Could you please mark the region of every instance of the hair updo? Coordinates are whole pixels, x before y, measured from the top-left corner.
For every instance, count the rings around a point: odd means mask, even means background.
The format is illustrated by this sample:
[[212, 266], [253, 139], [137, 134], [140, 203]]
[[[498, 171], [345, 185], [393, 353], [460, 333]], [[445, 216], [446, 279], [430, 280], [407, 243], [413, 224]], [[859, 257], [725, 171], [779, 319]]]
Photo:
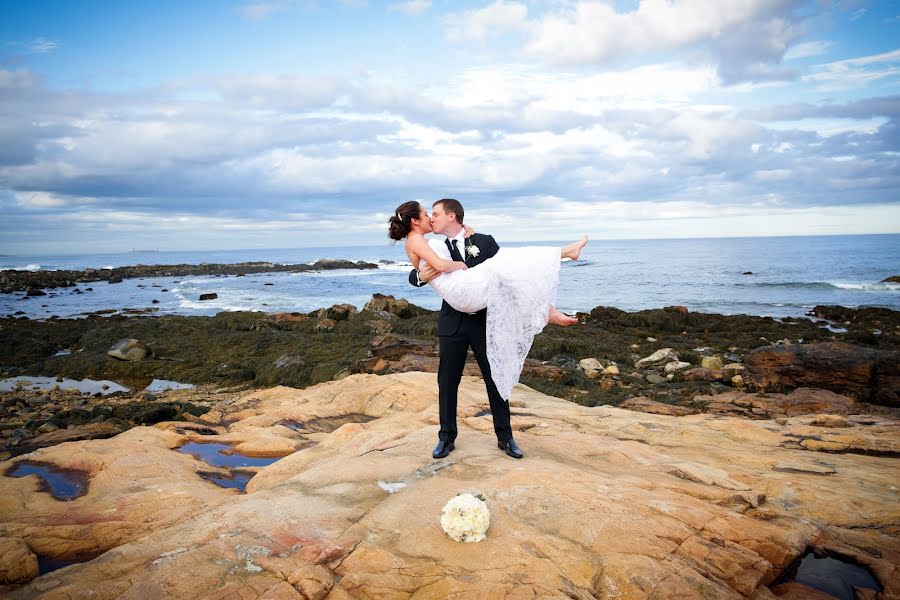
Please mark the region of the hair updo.
[[408, 235], [412, 228], [411, 220], [420, 218], [420, 204], [416, 201], [408, 201], [401, 205], [395, 210], [395, 214], [390, 217], [389, 222], [389, 237], [394, 240], [399, 240], [403, 239]]

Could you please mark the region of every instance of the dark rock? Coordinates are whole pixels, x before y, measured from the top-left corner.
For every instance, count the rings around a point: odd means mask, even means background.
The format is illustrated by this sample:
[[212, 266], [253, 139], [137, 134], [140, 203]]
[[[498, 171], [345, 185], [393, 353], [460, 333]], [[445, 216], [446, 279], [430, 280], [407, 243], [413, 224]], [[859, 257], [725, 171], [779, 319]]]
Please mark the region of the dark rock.
[[204, 293], [199, 296], [199, 300], [201, 301], [217, 299], [217, 294], [215, 293]]
[[411, 304], [406, 299], [397, 299], [390, 295], [374, 294], [371, 300], [365, 305], [365, 309], [376, 313], [382, 311], [398, 316], [405, 319], [414, 317], [422, 314], [426, 310]]
[[110, 277], [108, 280], [108, 284], [115, 284], [120, 283], [124, 280], [120, 277]]
[[152, 302], [152, 304], [158, 304], [160, 301], [157, 299], [153, 299]]
[[301, 367], [305, 365], [305, 361], [302, 356], [298, 355], [284, 355], [276, 360], [274, 364], [275, 368], [282, 368], [290, 366], [294, 366]]
[[883, 283], [900, 283], [900, 275], [896, 275], [898, 276], [891, 276], [886, 278], [881, 281]]
[[741, 273], [744, 275], [751, 275], [754, 273], [750, 271], [748, 271]]
[[651, 373], [646, 376], [646, 380], [650, 383], [655, 384], [661, 384], [669, 382], [666, 378], [656, 373]]
[[31, 288], [33, 289], [28, 289], [27, 293], [26, 291], [26, 296], [32, 297], [37, 296], [46, 296], [47, 294], [43, 291], [41, 289]]
[[717, 370], [701, 367], [696, 367], [683, 372], [682, 372], [681, 376], [684, 381], [706, 381], [710, 382], [715, 381], [724, 381], [730, 379], [724, 371]]
[[347, 320], [358, 312], [355, 306], [350, 304], [339, 304], [328, 308], [323, 308], [318, 311], [317, 316], [320, 319], [331, 319], [335, 321]]
[[744, 379], [751, 388], [766, 391], [786, 391], [801, 387], [812, 387], [825, 389], [848, 396], [862, 402], [897, 407], [900, 403], [900, 350], [888, 351], [837, 342], [811, 344], [762, 347], [751, 351], [745, 362]]

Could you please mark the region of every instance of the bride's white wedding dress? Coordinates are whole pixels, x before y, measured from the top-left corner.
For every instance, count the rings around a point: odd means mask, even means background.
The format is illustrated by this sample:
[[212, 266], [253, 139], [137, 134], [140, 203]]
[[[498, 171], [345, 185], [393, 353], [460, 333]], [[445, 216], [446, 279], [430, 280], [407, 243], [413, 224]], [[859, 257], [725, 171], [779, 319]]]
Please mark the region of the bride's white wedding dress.
[[[513, 387], [518, 381], [521, 371], [534, 339], [547, 323], [550, 308], [555, 304], [559, 279], [560, 247], [519, 247], [515, 248], [502, 248], [491, 258], [474, 267], [464, 270], [445, 273], [429, 282], [438, 294], [451, 306], [460, 312], [471, 313], [487, 308], [486, 329], [487, 356], [490, 364], [492, 378], [501, 396], [508, 401]], [[449, 250], [442, 239], [430, 239], [428, 243], [439, 257], [450, 260]]]

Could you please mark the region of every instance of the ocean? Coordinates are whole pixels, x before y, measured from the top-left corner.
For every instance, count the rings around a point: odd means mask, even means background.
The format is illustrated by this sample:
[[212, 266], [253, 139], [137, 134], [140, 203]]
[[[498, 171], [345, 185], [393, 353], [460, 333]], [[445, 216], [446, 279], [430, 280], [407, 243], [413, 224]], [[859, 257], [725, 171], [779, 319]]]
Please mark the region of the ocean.
[[[900, 275], [900, 234], [872, 235], [641, 240], [591, 240], [578, 262], [563, 262], [557, 305], [564, 312], [587, 311], [597, 306], [609, 306], [629, 311], [680, 305], [697, 312], [774, 316], [802, 316], [817, 304], [834, 304], [849, 307], [873, 306], [900, 310], [900, 284], [880, 282], [890, 276]], [[114, 254], [0, 256], [0, 269], [42, 270], [100, 268], [142, 264], [188, 264], [263, 261], [287, 264], [311, 263], [320, 258], [381, 262], [379, 270], [345, 270], [310, 273], [275, 273], [212, 277], [206, 276], [127, 279], [117, 285], [100, 281], [78, 285], [81, 290], [90, 287], [94, 290], [77, 295], [71, 287], [47, 291], [51, 295], [22, 300], [24, 293], [0, 294], [0, 315], [23, 314], [31, 318], [76, 317], [98, 310], [157, 308], [157, 314], [212, 315], [222, 311], [306, 312], [340, 303], [349, 303], [361, 308], [376, 292], [405, 298], [420, 306], [437, 310], [441, 301], [429, 287], [415, 289], [406, 282], [409, 266], [402, 244], [383, 243], [354, 247], [204, 251], [137, 251]], [[199, 301], [200, 293], [217, 293], [217, 300]], [[504, 243], [501, 236], [494, 235], [502, 246], [516, 247], [527, 243]], [[547, 241], [534, 245], [556, 245]]]

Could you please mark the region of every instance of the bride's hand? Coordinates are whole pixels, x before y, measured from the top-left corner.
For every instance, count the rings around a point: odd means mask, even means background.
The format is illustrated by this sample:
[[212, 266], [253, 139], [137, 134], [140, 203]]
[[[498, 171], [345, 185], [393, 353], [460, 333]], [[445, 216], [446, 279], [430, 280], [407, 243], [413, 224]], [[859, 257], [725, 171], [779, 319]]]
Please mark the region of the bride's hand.
[[464, 226], [465, 232], [465, 238], [468, 238], [474, 235], [476, 232], [471, 226], [467, 225]]

